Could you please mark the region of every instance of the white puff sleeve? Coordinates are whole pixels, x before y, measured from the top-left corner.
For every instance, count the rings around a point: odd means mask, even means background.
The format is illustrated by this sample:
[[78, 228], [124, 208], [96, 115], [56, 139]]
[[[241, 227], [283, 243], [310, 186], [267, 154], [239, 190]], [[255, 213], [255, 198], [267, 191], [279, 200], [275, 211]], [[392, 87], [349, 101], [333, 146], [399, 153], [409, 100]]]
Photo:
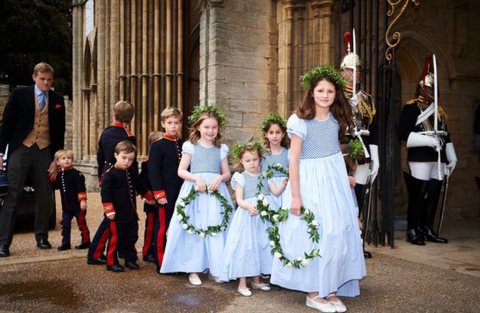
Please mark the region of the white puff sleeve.
[[243, 188], [245, 185], [245, 179], [244, 177], [241, 173], [235, 172], [231, 179], [231, 186], [234, 191], [236, 187], [236, 183], [240, 183], [238, 184]]
[[291, 138], [293, 133], [299, 137], [303, 140], [305, 139], [307, 133], [306, 126], [304, 120], [299, 118], [296, 114], [294, 114], [288, 119], [287, 124], [287, 132], [289, 137]]

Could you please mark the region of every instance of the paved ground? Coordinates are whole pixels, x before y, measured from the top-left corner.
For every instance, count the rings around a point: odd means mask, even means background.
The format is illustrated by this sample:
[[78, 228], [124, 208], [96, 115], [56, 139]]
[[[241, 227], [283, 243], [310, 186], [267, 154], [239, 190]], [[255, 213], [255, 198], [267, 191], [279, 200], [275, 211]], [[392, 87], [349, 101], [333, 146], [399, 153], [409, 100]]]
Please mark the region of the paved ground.
[[[73, 250], [60, 252], [55, 249], [44, 251], [36, 248], [31, 226], [23, 229], [15, 235], [11, 250], [11, 257], [0, 259], [0, 312], [219, 312], [316, 312], [305, 306], [305, 294], [284, 289], [274, 286], [271, 292], [254, 291], [252, 297], [246, 298], [236, 293], [236, 283], [216, 284], [203, 277], [204, 284], [200, 287], [190, 286], [186, 275], [168, 276], [155, 274], [155, 265], [139, 261], [141, 270], [121, 273], [107, 272], [103, 266], [86, 265], [86, 251]], [[395, 232], [395, 248], [370, 246], [366, 249], [373, 253], [373, 259], [367, 260], [368, 275], [361, 282], [361, 296], [354, 298], [342, 298], [350, 312], [480, 312], [480, 229], [478, 221], [449, 221], [444, 226], [443, 235], [451, 241], [446, 245], [427, 244], [424, 248], [405, 243], [403, 232]], [[87, 219], [93, 234], [100, 220], [101, 210], [98, 194], [90, 193], [89, 198], [89, 211]], [[61, 240], [59, 227], [50, 233], [50, 241], [56, 247]], [[73, 245], [79, 240], [79, 232], [72, 232]], [[139, 252], [143, 243], [140, 241], [137, 246]], [[143, 218], [140, 225], [143, 232]]]

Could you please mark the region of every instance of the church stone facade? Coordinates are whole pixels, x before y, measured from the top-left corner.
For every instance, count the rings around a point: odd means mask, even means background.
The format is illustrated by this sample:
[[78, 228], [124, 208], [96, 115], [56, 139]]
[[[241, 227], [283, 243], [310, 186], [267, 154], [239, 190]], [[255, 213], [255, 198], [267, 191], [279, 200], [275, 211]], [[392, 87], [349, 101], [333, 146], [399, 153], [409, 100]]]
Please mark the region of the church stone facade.
[[[140, 161], [148, 155], [148, 134], [154, 130], [161, 130], [160, 113], [166, 106], [177, 106], [184, 114], [183, 137], [188, 135], [188, 116], [195, 105], [207, 102], [213, 103], [224, 110], [227, 116], [227, 124], [224, 130], [225, 143], [230, 146], [236, 141], [260, 135], [261, 120], [270, 113], [279, 113], [287, 118], [296, 107], [303, 93], [298, 77], [318, 64], [332, 64], [338, 68], [339, 56], [345, 51], [338, 39], [341, 32], [349, 30], [348, 19], [339, 17], [338, 6], [345, 1], [333, 0], [73, 0], [73, 104], [70, 110], [73, 117], [72, 131], [67, 134], [76, 157], [76, 167], [85, 172], [90, 190], [98, 190], [96, 171], [96, 156], [99, 134], [112, 123], [112, 107], [119, 100], [130, 100], [137, 109], [129, 130], [137, 137]], [[401, 41], [396, 50], [396, 69], [399, 80], [398, 97], [398, 116], [403, 104], [413, 97], [426, 53], [435, 53], [439, 62], [439, 85], [442, 105], [449, 116], [449, 128], [459, 161], [450, 182], [447, 205], [447, 218], [478, 218], [480, 195], [473, 176], [480, 175], [480, 166], [471, 126], [473, 113], [480, 100], [479, 24], [475, 22], [480, 10], [480, 4], [472, 0], [419, 0], [419, 6], [408, 5], [405, 14], [393, 27], [401, 34]], [[399, 179], [395, 203], [396, 216], [405, 213], [407, 197], [406, 188]], [[407, 170], [405, 147], [399, 144], [398, 171]], [[381, 72], [383, 58], [375, 64], [369, 64], [367, 70]], [[379, 35], [379, 50], [384, 51], [386, 39]], [[392, 1], [379, 1], [381, 12]], [[359, 46], [368, 45], [368, 38], [359, 38]], [[384, 19], [379, 21], [380, 34], [384, 34]], [[377, 107], [381, 108], [383, 99], [376, 99]], [[355, 1], [359, 5], [366, 1]]]

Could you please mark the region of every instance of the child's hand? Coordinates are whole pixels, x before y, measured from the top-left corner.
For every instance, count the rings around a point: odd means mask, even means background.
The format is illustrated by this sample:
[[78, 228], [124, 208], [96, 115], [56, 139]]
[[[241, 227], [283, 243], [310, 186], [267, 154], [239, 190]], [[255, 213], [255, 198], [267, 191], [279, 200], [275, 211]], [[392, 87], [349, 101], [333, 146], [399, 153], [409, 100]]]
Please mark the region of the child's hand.
[[107, 215], [107, 217], [108, 219], [113, 221], [115, 218], [115, 213], [114, 213], [110, 215]]
[[203, 193], [206, 191], [206, 184], [204, 180], [200, 178], [199, 177], [196, 181], [197, 189], [198, 187], [198, 192]]
[[164, 205], [168, 203], [168, 202], [166, 198], [162, 198], [158, 200], [158, 202], [160, 205]]
[[218, 190], [222, 181], [222, 176], [218, 175], [220, 176], [215, 177], [209, 185], [208, 189], [209, 191], [213, 191]]
[[282, 184], [285, 188], [287, 186], [288, 182], [288, 177], [286, 177], [282, 180]]
[[359, 217], [357, 217], [360, 230], [363, 230], [363, 223], [361, 221]]
[[256, 216], [258, 213], [256, 207], [257, 206], [251, 205], [246, 205], [246, 209], [247, 209], [251, 216]]
[[86, 210], [87, 206], [87, 204], [86, 200], [82, 200], [80, 203], [80, 206], [81, 210]]
[[153, 199], [151, 200], [145, 200], [146, 203], [150, 205], [154, 205], [155, 204], [155, 200]]
[[351, 188], [353, 189], [356, 185], [356, 179], [352, 176], [348, 176], [349, 181], [350, 185]]
[[294, 197], [292, 198], [291, 207], [291, 213], [297, 216], [300, 216], [301, 214], [301, 208], [303, 205], [303, 201], [302, 203], [301, 197], [297, 196], [299, 197]]

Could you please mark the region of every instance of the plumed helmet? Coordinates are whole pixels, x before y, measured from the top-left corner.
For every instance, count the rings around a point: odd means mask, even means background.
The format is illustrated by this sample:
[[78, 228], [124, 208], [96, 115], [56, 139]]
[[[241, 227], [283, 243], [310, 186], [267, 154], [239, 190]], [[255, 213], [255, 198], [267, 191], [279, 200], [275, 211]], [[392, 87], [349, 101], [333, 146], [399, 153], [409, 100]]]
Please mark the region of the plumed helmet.
[[356, 65], [358, 70], [362, 70], [362, 63], [359, 56], [358, 55], [353, 53], [353, 44], [352, 35], [349, 31], [344, 34], [345, 48], [345, 54], [342, 60], [340, 67], [340, 69], [344, 70], [347, 69], [351, 69], [353, 70], [355, 65]]
[[[419, 79], [419, 80], [416, 91], [416, 96], [421, 95], [425, 97], [425, 96], [431, 99], [433, 99], [432, 90], [434, 87], [434, 83], [435, 79], [434, 77], [435, 73], [434, 74], [433, 60], [432, 55], [428, 54], [425, 59], [425, 61], [422, 73]], [[429, 87], [432, 88], [432, 89], [428, 90], [425, 88]]]

